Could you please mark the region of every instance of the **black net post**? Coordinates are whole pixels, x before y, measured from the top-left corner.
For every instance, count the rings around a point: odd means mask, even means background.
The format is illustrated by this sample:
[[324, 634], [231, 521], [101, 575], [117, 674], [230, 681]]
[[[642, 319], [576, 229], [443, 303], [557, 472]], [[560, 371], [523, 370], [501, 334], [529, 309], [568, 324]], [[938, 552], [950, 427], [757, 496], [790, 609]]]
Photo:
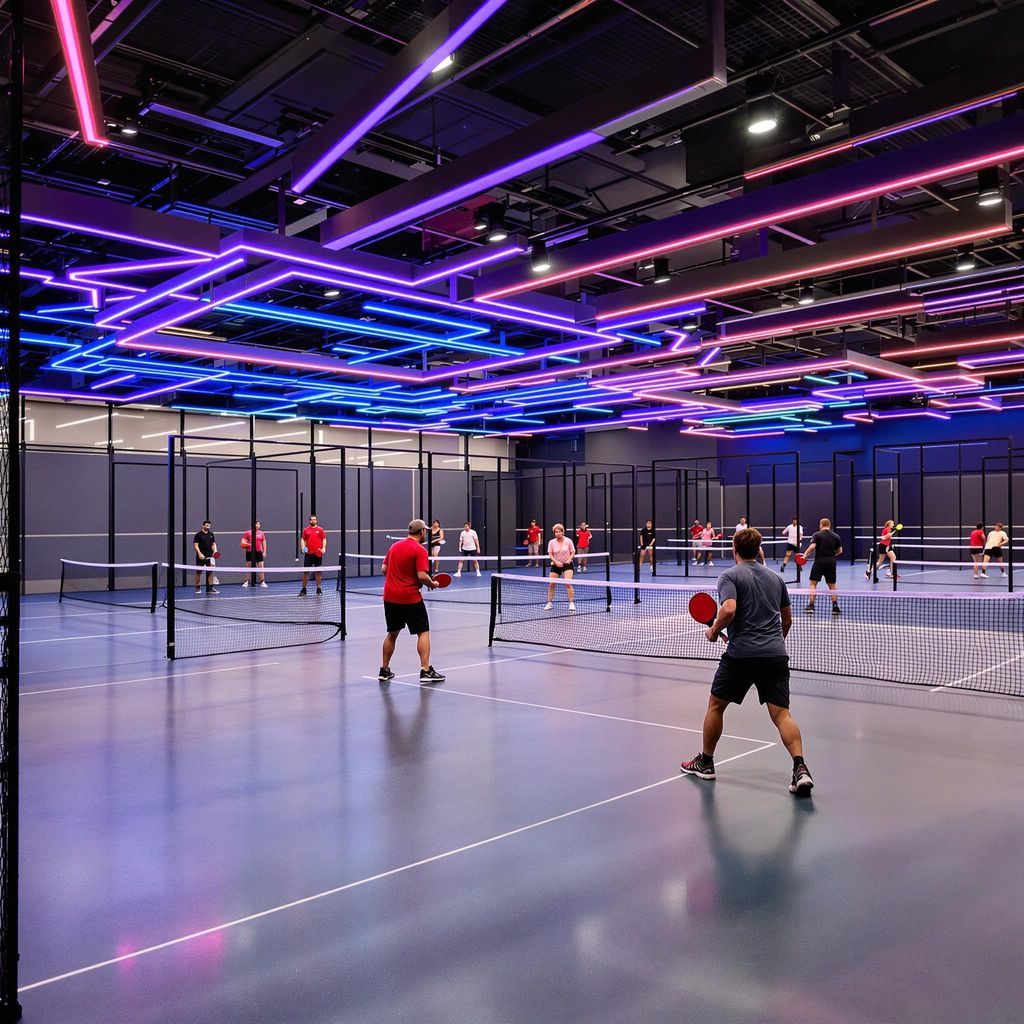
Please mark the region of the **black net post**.
[[1009, 542], [1007, 546], [1007, 578], [1009, 594], [1014, 592], [1014, 510], [1013, 504], [1014, 476], [1014, 453], [1012, 439], [1008, 439], [1007, 444], [1007, 523], [1009, 538]]
[[0, 73], [7, 81], [0, 119], [0, 339], [0, 551], [0, 1022], [20, 1020], [21, 1008], [17, 999], [19, 950], [18, 945], [18, 701], [22, 528], [20, 381], [21, 351], [20, 343], [21, 197], [23, 53], [24, 16], [21, 1], [8, 5], [10, 22], [3, 37]]
[[490, 610], [488, 636], [488, 647], [493, 646], [495, 627], [498, 612], [500, 595], [500, 578], [496, 575], [492, 575], [490, 583]]
[[[175, 449], [176, 435], [168, 435], [167, 480], [167, 552], [166, 583], [166, 655], [168, 659], [175, 659], [175, 608], [176, 574], [174, 566], [175, 544]], [[184, 481], [184, 461], [183, 459], [182, 475]]]

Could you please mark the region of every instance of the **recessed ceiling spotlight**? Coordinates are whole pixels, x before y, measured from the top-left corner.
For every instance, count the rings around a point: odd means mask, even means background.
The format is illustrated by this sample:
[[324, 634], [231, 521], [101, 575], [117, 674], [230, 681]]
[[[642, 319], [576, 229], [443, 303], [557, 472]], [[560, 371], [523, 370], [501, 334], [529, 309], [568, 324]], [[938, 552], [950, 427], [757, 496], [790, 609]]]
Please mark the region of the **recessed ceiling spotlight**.
[[749, 81], [747, 87], [747, 129], [750, 134], [760, 135], [773, 131], [778, 125], [778, 116], [774, 94], [774, 83], [770, 76], [757, 76]]
[[331, 287], [327, 289], [323, 292], [323, 297], [331, 299], [336, 298], [340, 296], [340, 289]]
[[453, 52], [444, 57], [432, 70], [431, 74], [436, 74], [452, 66], [455, 60], [455, 56]]
[[998, 167], [980, 169], [977, 176], [978, 180], [978, 186], [977, 205], [982, 207], [994, 205], [1002, 201], [1003, 195]]
[[475, 208], [473, 220], [473, 227], [475, 231], [481, 232], [487, 230], [489, 226], [489, 216], [488, 212], [490, 204], [485, 204]]
[[682, 325], [682, 329], [689, 332], [692, 331], [697, 330], [700, 325], [699, 318], [694, 314], [688, 314], [683, 320]]
[[531, 251], [531, 270], [535, 273], [545, 273], [551, 269], [551, 262], [547, 252], [544, 240], [537, 240], [532, 244]]
[[138, 128], [130, 123], [125, 123], [120, 129], [120, 133], [125, 136], [136, 136], [138, 133]]
[[654, 283], [659, 284], [664, 283], [670, 280], [669, 260], [664, 257], [658, 257], [654, 259], [654, 275], [653, 279]]
[[976, 268], [977, 264], [977, 260], [974, 253], [974, 248], [973, 244], [969, 244], [956, 249], [955, 270], [959, 272], [965, 272]]

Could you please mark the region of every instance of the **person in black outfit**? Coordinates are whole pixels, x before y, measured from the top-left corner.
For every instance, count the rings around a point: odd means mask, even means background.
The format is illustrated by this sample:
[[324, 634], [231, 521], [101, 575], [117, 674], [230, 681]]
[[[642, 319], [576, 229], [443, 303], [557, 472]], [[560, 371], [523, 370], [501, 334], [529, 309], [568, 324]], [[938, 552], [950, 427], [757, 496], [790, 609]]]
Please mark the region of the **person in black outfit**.
[[[200, 531], [194, 535], [193, 542], [197, 566], [213, 566], [217, 547], [215, 536], [212, 530], [210, 521], [204, 521]], [[206, 593], [211, 594], [220, 593], [213, 584], [213, 572], [206, 571]], [[200, 593], [201, 571], [197, 568], [194, 581], [195, 593]]]
[[821, 518], [818, 531], [814, 535], [803, 557], [809, 557], [814, 552], [814, 560], [810, 574], [810, 593], [808, 603], [804, 611], [813, 615], [815, 608], [816, 590], [818, 582], [824, 578], [831, 593], [833, 615], [838, 615], [842, 612], [839, 606], [836, 582], [837, 576], [837, 559], [843, 551], [840, 537], [831, 528], [831, 521], [827, 518]]
[[656, 541], [652, 520], [648, 519], [640, 532], [639, 539], [639, 565], [642, 565], [646, 557], [649, 555], [653, 573], [654, 559], [655, 555], [654, 548]]

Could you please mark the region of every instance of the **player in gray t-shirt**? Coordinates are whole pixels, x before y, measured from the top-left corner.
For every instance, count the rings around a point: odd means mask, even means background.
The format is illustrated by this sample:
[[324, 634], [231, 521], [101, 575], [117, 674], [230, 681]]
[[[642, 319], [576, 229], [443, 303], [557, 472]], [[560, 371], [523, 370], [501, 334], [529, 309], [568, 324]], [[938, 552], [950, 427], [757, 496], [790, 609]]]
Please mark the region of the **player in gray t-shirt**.
[[785, 584], [779, 576], [756, 561], [762, 537], [756, 529], [744, 529], [733, 537], [735, 566], [720, 575], [718, 587], [721, 602], [715, 622], [705, 631], [708, 641], [715, 642], [728, 631], [727, 649], [722, 655], [713, 681], [703, 728], [703, 747], [701, 753], [680, 765], [682, 772], [707, 780], [715, 779], [714, 752], [724, 728], [724, 712], [730, 703], [741, 703], [751, 686], [755, 686], [761, 703], [767, 705], [768, 712], [793, 760], [793, 775], [789, 791], [799, 796], [809, 795], [814, 783], [802, 757], [802, 737], [798, 726], [790, 715], [789, 670], [785, 638], [792, 624], [790, 601]]

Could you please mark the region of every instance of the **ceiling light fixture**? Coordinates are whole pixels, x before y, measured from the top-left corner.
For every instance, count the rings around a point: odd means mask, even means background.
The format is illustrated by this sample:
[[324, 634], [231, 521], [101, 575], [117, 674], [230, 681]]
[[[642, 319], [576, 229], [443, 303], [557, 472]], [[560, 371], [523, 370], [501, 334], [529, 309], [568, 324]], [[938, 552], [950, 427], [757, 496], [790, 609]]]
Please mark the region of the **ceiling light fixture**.
[[667, 283], [671, 278], [668, 259], [664, 257], [658, 257], [654, 259], [654, 275], [653, 280], [655, 284]]
[[531, 268], [534, 273], [544, 273], [551, 269], [551, 262], [546, 249], [546, 243], [542, 240], [537, 240], [532, 244], [531, 251]]
[[983, 207], [997, 204], [1002, 201], [1003, 195], [998, 167], [981, 168], [977, 174], [978, 186], [977, 205]]
[[761, 135], [772, 131], [777, 127], [778, 117], [774, 92], [774, 84], [770, 76], [759, 76], [750, 80], [747, 87], [747, 130], [750, 134]]
[[803, 284], [799, 290], [797, 302], [801, 306], [807, 306], [813, 304], [815, 300], [814, 290], [812, 284]]
[[126, 123], [120, 128], [120, 133], [125, 136], [136, 136], [138, 133], [138, 128], [130, 123]]
[[690, 332], [697, 330], [700, 325], [699, 319], [695, 314], [690, 314], [683, 319], [682, 328], [685, 331]]
[[968, 244], [957, 249], [956, 253], [955, 268], [956, 272], [965, 272], [976, 268], [977, 264], [977, 260], [974, 253], [974, 248], [973, 244]]
[[340, 296], [340, 290], [337, 288], [327, 288], [323, 293], [323, 297], [330, 299], [336, 298]]
[[451, 53], [446, 56], [434, 67], [432, 69], [431, 73], [436, 74], [444, 70], [453, 65], [455, 58], [454, 53]]

